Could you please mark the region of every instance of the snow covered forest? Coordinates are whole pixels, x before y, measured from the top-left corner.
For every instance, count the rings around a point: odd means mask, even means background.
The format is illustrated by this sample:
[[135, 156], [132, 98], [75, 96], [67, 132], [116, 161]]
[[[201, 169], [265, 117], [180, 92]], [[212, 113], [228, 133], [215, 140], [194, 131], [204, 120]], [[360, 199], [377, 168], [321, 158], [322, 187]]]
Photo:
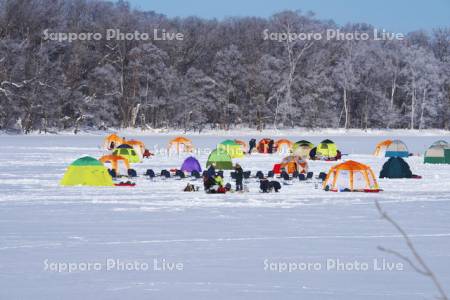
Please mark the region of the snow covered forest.
[[[175, 128], [191, 131], [213, 128], [228, 129], [239, 126], [263, 129], [268, 127], [349, 128], [450, 128], [450, 28], [437, 28], [431, 32], [419, 31], [407, 33], [404, 41], [373, 41], [301, 40], [281, 42], [263, 39], [263, 31], [267, 29], [272, 32], [322, 32], [329, 28], [339, 28], [333, 21], [318, 20], [312, 13], [284, 11], [267, 18], [245, 17], [210, 20], [195, 17], [183, 18], [169, 18], [158, 13], [132, 10], [127, 2], [112, 2], [81, 0], [0, 0], [0, 130], [15, 130], [20, 132], [75, 130], [86, 128], [101, 129], [112, 127]], [[129, 41], [111, 40], [62, 42], [43, 40], [43, 31], [47, 29], [53, 32], [104, 32], [111, 27], [124, 32], [153, 32], [154, 28], [184, 33], [183, 41]], [[351, 32], [373, 32], [370, 24], [346, 24], [341, 30]]]

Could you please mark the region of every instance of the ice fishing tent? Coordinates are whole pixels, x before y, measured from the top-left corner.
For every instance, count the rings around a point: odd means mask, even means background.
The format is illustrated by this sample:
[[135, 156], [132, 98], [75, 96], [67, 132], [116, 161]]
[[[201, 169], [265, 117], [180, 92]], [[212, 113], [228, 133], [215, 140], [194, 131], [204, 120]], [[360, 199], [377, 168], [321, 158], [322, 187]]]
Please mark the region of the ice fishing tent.
[[181, 171], [188, 172], [196, 171], [200, 173], [202, 172], [202, 169], [200, 164], [196, 158], [192, 156], [189, 156], [189, 157], [185, 159], [181, 167]]
[[368, 166], [355, 161], [350, 160], [343, 163], [333, 166], [328, 173], [324, 182], [323, 183], [323, 189], [336, 192], [340, 191], [363, 192], [379, 192], [380, 189], [372, 169]]
[[374, 156], [380, 157], [384, 157], [385, 155], [386, 149], [392, 144], [392, 140], [385, 140], [377, 144], [374, 152]]
[[313, 159], [318, 160], [324, 160], [331, 161], [339, 159], [338, 154], [338, 149], [336, 144], [332, 141], [328, 139], [325, 139], [327, 140], [323, 140], [320, 144], [309, 153], [314, 152], [314, 157], [312, 157]]
[[207, 161], [206, 167], [208, 167], [213, 164], [215, 164], [216, 169], [229, 170], [233, 169], [233, 165], [231, 157], [224, 151], [219, 151], [218, 149], [214, 149], [210, 154]]
[[435, 141], [431, 146], [448, 146], [448, 142], [444, 140], [437, 140], [439, 141]]
[[132, 147], [136, 151], [139, 156], [139, 157], [143, 158], [143, 157], [145, 150], [145, 145], [143, 142], [136, 140], [128, 140], [130, 141], [125, 141], [124, 144], [126, 144]]
[[308, 165], [306, 161], [299, 157], [297, 156], [291, 155], [286, 157], [282, 160], [280, 165], [280, 169], [284, 168], [288, 174], [291, 174], [297, 171], [300, 173], [305, 173], [308, 168]]
[[185, 137], [176, 137], [169, 142], [168, 147], [167, 146], [168, 151], [174, 150], [177, 152], [175, 153], [186, 152], [192, 152], [193, 150], [193, 145], [191, 140]]
[[113, 155], [119, 155], [126, 158], [127, 159], [129, 163], [137, 163], [141, 161], [141, 157], [138, 156], [138, 155], [132, 146], [125, 144], [123, 144], [119, 146], [113, 151]]
[[392, 157], [384, 164], [380, 173], [380, 178], [412, 178], [413, 176], [412, 171], [411, 173], [410, 167], [405, 160], [400, 157]]
[[128, 170], [130, 169], [130, 166], [127, 158], [124, 157], [119, 155], [104, 155], [98, 160], [101, 162], [105, 165], [110, 163], [112, 169], [116, 172], [116, 175], [122, 174], [124, 175], [128, 174]]
[[241, 145], [237, 144], [235, 141], [231, 140], [226, 140], [222, 142], [217, 146], [217, 150], [226, 152], [231, 158], [239, 158], [244, 156]]
[[235, 139], [234, 142], [239, 145], [240, 145], [243, 152], [247, 152], [248, 151], [248, 147], [246, 142], [241, 140]]
[[391, 144], [387, 147], [385, 153], [385, 157], [407, 157], [409, 156], [409, 152], [407, 147], [406, 144], [399, 140], [393, 140]]
[[290, 152], [293, 146], [293, 142], [287, 139], [280, 139], [275, 142], [275, 147], [278, 153], [284, 153], [286, 154]]
[[63, 177], [60, 182], [60, 185], [65, 186], [75, 186], [79, 185], [88, 186], [112, 186], [114, 185], [111, 177], [107, 169], [101, 162], [94, 158], [89, 156], [85, 156], [74, 161], [67, 169]]
[[309, 158], [310, 151], [314, 148], [314, 146], [311, 142], [304, 140], [300, 140], [293, 144], [292, 149], [292, 151], [293, 155], [298, 156], [304, 158]]
[[259, 141], [256, 148], [259, 153], [269, 153], [269, 144], [274, 142], [273, 140], [268, 138], [264, 138]]
[[450, 149], [448, 146], [444, 145], [434, 145], [434, 144], [425, 152], [424, 159], [424, 163], [433, 164], [450, 164]]
[[115, 134], [111, 134], [107, 136], [104, 141], [104, 149], [111, 150], [115, 149], [118, 146], [124, 143], [124, 140], [117, 135]]

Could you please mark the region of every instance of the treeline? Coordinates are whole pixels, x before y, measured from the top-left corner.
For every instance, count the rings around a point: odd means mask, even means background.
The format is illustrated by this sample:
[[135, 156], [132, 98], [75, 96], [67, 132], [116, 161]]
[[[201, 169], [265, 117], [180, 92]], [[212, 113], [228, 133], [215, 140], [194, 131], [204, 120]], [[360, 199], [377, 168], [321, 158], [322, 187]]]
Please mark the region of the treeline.
[[[320, 21], [311, 14], [289, 11], [278, 13], [269, 18], [243, 17], [226, 19], [221, 21], [196, 18], [170, 18], [154, 12], [132, 10], [127, 2], [112, 2], [83, 0], [0, 0], [0, 130], [18, 129], [23, 132], [90, 128], [97, 129], [113, 127], [172, 128], [201, 131], [206, 128], [228, 129], [239, 125], [261, 129], [269, 127], [398, 128], [450, 128], [450, 28], [441, 28], [428, 32], [420, 31], [408, 33], [405, 40], [364, 41], [338, 40], [286, 40], [282, 42], [264, 39], [264, 32], [284, 33], [323, 32], [331, 28], [346, 32], [373, 32], [373, 26], [366, 24], [349, 24], [341, 28], [331, 21]], [[118, 29], [122, 32], [144, 32], [152, 34], [154, 29], [183, 33], [183, 40], [161, 41], [124, 40], [56, 41], [44, 39], [44, 32], [105, 33], [107, 29]]]

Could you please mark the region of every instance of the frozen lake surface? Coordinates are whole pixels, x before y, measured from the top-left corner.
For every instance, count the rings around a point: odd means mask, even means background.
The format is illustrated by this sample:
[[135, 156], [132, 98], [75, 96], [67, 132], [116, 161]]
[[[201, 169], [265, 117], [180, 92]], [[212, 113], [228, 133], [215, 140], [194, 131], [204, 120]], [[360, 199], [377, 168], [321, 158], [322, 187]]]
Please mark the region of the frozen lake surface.
[[[380, 218], [373, 201], [377, 198], [383, 207], [408, 232], [420, 252], [448, 291], [450, 291], [450, 165], [423, 165], [423, 156], [414, 156], [407, 159], [413, 172], [424, 177], [420, 180], [378, 180], [384, 192], [377, 194], [324, 192], [313, 183], [299, 183], [282, 187], [280, 193], [260, 194], [256, 180], [246, 182], [250, 191], [244, 194], [208, 195], [201, 191], [197, 193], [185, 193], [181, 191], [189, 180], [148, 180], [140, 176], [134, 188], [59, 187], [59, 181], [70, 163], [83, 155], [98, 157], [106, 153], [101, 148], [103, 136], [9, 136], [1, 135], [0, 143], [0, 299], [406, 299], [431, 299], [437, 294], [430, 281], [403, 263], [403, 270], [386, 270], [391, 265], [403, 262], [376, 249], [381, 245], [410, 255], [397, 231]], [[307, 139], [316, 144], [326, 138], [333, 138], [347, 158], [369, 164], [377, 175], [386, 159], [371, 156], [380, 136], [286, 136], [292, 140]], [[156, 170], [180, 167], [186, 155], [172, 156], [157, 153], [154, 157], [134, 166], [140, 175], [149, 168]], [[256, 154], [237, 160], [245, 170], [268, 172], [284, 156]], [[210, 149], [229, 136], [197, 135], [192, 137], [193, 143], [201, 150], [197, 157], [204, 167]], [[431, 143], [442, 136], [401, 136], [413, 154], [421, 155]], [[153, 151], [166, 147], [170, 137], [162, 135], [138, 137]], [[335, 164], [329, 162], [309, 162], [315, 175]], [[312, 267], [307, 270], [280, 271], [279, 267], [286, 263]], [[69, 264], [78, 268], [70, 272], [60, 269]], [[368, 266], [367, 270], [349, 270], [358, 265]], [[83, 269], [89, 263], [91, 270]], [[250, 137], [238, 137], [247, 141]]]

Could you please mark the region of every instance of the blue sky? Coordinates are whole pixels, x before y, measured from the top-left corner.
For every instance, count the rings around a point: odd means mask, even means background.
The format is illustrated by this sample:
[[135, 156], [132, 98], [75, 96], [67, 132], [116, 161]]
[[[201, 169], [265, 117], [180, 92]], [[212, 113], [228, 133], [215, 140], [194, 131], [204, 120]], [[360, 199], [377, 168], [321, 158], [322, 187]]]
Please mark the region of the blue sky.
[[332, 19], [339, 24], [345, 24], [349, 22], [366, 22], [380, 28], [403, 33], [419, 29], [429, 30], [433, 28], [445, 26], [450, 27], [450, 0], [363, 0], [234, 0], [128, 0], [133, 7], [145, 10], [153, 10], [171, 17], [178, 16], [184, 17], [193, 15], [206, 18], [222, 18], [230, 16], [258, 16], [267, 17], [274, 13], [287, 9], [315, 12], [319, 19]]

